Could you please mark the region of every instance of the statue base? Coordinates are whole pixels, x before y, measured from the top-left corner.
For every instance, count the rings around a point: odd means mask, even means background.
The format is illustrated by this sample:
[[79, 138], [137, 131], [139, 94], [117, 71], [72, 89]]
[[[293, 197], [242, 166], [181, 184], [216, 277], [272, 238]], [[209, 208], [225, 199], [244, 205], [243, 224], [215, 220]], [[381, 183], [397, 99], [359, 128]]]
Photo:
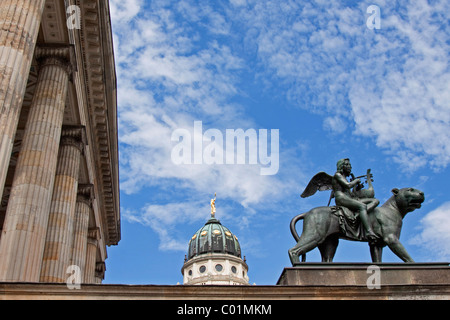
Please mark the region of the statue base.
[[298, 264], [293, 267], [288, 267], [284, 269], [276, 285], [287, 286], [374, 286], [407, 285], [446, 285], [450, 286], [450, 268], [449, 263], [309, 263], [308, 262]]

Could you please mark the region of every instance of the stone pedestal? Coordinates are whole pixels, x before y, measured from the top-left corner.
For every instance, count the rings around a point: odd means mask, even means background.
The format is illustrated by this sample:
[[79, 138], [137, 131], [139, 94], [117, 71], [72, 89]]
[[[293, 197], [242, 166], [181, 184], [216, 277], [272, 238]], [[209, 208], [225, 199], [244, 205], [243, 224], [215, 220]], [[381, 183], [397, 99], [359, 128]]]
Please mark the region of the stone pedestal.
[[313, 286], [366, 286], [370, 289], [376, 289], [383, 286], [416, 285], [446, 285], [450, 286], [450, 268], [449, 263], [382, 263], [378, 264], [366, 263], [302, 263], [296, 266], [284, 269], [276, 285]]

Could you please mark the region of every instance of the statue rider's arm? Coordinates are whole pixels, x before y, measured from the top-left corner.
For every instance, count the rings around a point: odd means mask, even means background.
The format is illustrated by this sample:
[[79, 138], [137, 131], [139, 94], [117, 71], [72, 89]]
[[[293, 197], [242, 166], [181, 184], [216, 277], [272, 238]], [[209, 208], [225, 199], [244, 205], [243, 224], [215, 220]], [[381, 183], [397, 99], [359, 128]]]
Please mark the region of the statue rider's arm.
[[350, 189], [354, 187], [359, 183], [360, 183], [360, 179], [356, 179], [350, 182], [347, 181], [347, 180], [341, 173], [337, 172], [334, 177], [342, 187], [346, 189]]

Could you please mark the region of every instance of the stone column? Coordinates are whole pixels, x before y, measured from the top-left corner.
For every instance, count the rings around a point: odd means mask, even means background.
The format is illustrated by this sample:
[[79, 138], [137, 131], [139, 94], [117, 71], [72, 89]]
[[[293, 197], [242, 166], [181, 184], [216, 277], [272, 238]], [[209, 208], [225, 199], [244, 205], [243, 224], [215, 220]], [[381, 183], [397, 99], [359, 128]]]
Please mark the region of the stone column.
[[70, 53], [70, 47], [61, 48], [37, 48], [36, 53], [40, 66], [38, 81], [26, 124], [22, 145], [17, 164], [0, 244], [0, 281], [16, 281], [39, 282], [41, 264], [45, 242], [51, 198], [53, 189], [64, 110], [68, 87], [69, 76], [71, 69], [69, 61]]
[[84, 271], [86, 268], [86, 259], [88, 236], [89, 219], [90, 215], [93, 197], [93, 185], [79, 185], [75, 212], [74, 227], [71, 264], [79, 267], [82, 273], [82, 283], [85, 283], [84, 278]]
[[48, 225], [40, 278], [40, 282], [46, 282], [65, 283], [67, 276], [66, 272], [67, 268], [70, 264], [73, 236], [73, 226], [77, 196], [78, 180], [81, 154], [85, 143], [84, 134], [84, 127], [76, 126], [64, 126], [62, 132], [61, 139], [51, 204], [50, 209]]
[[2, 195], [17, 126], [25, 92], [30, 68], [35, 49], [36, 41], [45, 4], [45, 0], [1, 0], [0, 5], [0, 116], [0, 195]]
[[95, 284], [96, 282], [95, 276], [96, 268], [96, 261], [97, 249], [99, 237], [99, 231], [98, 227], [93, 229], [89, 229], [88, 234], [87, 242], [86, 259], [86, 263], [84, 273], [84, 283], [91, 284]]

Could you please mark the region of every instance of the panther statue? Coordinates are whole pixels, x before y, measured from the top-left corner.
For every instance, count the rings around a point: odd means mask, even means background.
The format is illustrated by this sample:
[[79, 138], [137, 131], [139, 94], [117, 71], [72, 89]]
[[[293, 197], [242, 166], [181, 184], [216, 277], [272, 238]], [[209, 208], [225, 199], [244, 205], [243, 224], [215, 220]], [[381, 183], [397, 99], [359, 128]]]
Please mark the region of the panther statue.
[[[292, 219], [290, 226], [291, 232], [297, 243], [295, 246], [288, 251], [292, 265], [300, 264], [299, 256], [302, 255], [302, 262], [306, 262], [306, 253], [318, 246], [322, 257], [322, 262], [332, 262], [338, 245], [339, 239], [341, 238], [353, 240], [348, 238], [347, 234], [343, 232], [339, 215], [336, 212], [336, 208], [327, 206], [314, 208], [308, 212], [298, 215]], [[405, 262], [415, 262], [413, 260], [399, 240], [403, 219], [406, 214], [420, 208], [425, 199], [423, 192], [417, 189], [411, 188], [407, 188], [399, 189], [392, 189], [393, 196], [389, 199], [381, 206], [375, 208], [368, 216], [373, 230], [380, 240], [374, 243], [370, 243], [370, 252], [373, 263], [382, 262], [382, 251], [383, 247], [388, 246], [399, 258]], [[296, 230], [296, 224], [299, 220], [303, 220], [303, 231], [300, 237]], [[367, 241], [367, 239], [362, 238], [355, 241]]]

